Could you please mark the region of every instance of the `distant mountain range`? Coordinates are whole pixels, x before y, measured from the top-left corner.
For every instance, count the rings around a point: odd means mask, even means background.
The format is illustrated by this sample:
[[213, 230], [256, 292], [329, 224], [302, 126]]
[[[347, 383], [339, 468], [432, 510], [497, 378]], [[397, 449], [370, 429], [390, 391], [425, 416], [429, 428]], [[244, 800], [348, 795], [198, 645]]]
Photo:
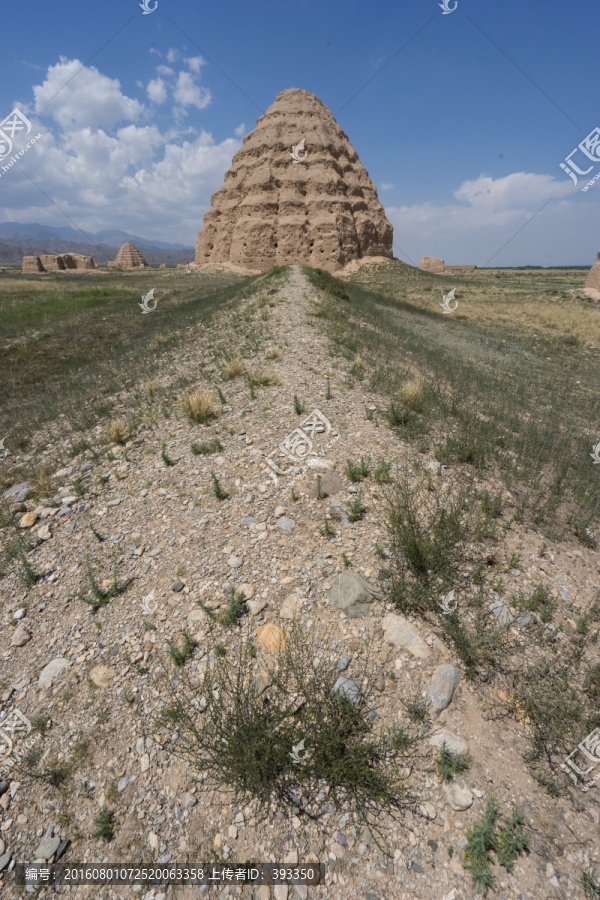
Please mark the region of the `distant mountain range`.
[[68, 226], [60, 227], [47, 226], [34, 223], [23, 224], [12, 222], [0, 223], [0, 265], [21, 265], [23, 256], [27, 255], [54, 254], [71, 252], [94, 257], [96, 264], [113, 260], [123, 243], [129, 241], [135, 245], [145, 258], [149, 265], [185, 263], [194, 259], [194, 248], [180, 243], [169, 243], [151, 240], [114, 229], [106, 229], [96, 233], [88, 233], [92, 241], [87, 241], [81, 232]]

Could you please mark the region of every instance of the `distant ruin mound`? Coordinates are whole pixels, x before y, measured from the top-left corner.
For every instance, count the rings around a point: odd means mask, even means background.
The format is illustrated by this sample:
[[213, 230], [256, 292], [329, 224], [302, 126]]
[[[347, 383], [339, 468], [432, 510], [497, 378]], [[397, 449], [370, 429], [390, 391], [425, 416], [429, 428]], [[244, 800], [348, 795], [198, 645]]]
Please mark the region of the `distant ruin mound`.
[[92, 257], [78, 254], [68, 253], [59, 255], [45, 254], [38, 256], [23, 256], [22, 269], [23, 273], [32, 273], [62, 271], [70, 270], [97, 269], [96, 265]]
[[352, 260], [370, 256], [392, 258], [393, 229], [385, 214], [372, 181], [349, 140], [330, 111], [314, 93], [290, 88], [280, 93], [266, 113], [258, 119], [256, 128], [246, 136], [225, 177], [223, 186], [214, 194], [197, 241], [195, 259], [197, 265], [228, 263], [255, 270], [265, 270], [275, 265], [304, 264], [332, 271], [338, 270]]

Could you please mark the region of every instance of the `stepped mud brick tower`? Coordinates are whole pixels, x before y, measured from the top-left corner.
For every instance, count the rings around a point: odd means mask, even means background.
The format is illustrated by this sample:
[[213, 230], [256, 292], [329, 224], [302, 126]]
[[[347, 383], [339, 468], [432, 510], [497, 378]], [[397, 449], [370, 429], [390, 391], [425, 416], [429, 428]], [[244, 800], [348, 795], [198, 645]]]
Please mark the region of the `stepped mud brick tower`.
[[68, 253], [66, 254], [56, 255], [46, 254], [39, 256], [23, 256], [22, 269], [23, 273], [36, 273], [41, 272], [90, 269], [95, 269], [97, 268], [92, 257]]
[[596, 293], [600, 299], [600, 252], [598, 252], [596, 259], [587, 276], [584, 287], [589, 291], [597, 292]]
[[330, 111], [314, 93], [290, 88], [280, 93], [266, 113], [258, 119], [256, 128], [244, 138], [243, 145], [233, 158], [222, 187], [212, 196], [211, 209], [206, 213], [196, 246], [195, 264], [228, 263], [252, 269], [267, 269], [277, 264], [303, 264], [334, 271], [352, 260], [372, 256], [392, 258], [393, 229], [385, 214], [372, 181], [347, 136], [338, 125]]
[[118, 253], [114, 261], [107, 264], [109, 268], [131, 269], [136, 268], [147, 268], [147, 262], [139, 251], [132, 243], [128, 241], [123, 244]]

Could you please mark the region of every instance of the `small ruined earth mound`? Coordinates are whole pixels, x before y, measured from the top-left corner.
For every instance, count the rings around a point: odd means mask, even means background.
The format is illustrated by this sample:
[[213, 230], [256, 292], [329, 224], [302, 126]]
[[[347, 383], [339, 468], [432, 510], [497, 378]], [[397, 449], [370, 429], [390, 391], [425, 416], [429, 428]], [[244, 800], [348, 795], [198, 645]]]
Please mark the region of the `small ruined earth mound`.
[[78, 254], [67, 253], [59, 255], [45, 254], [38, 256], [23, 256], [22, 269], [23, 273], [33, 273], [72, 270], [95, 269], [96, 265], [92, 257]]
[[222, 187], [213, 195], [211, 209], [206, 213], [196, 247], [195, 262], [199, 265], [210, 263], [231, 263], [248, 269], [263, 270], [277, 264], [306, 264], [331, 271], [340, 269], [351, 260], [374, 256], [392, 258], [393, 229], [385, 214], [372, 181], [349, 140], [330, 111], [314, 93], [291, 88], [280, 93], [265, 115], [258, 119], [256, 128], [244, 138], [243, 146], [235, 155]]
[[584, 285], [584, 293], [588, 296], [592, 297], [595, 299], [600, 299], [600, 252], [598, 252], [595, 262], [589, 272]]
[[108, 263], [108, 268], [119, 268], [128, 269], [142, 267], [147, 267], [147, 262], [140, 252], [131, 242], [127, 241], [121, 247], [114, 261]]

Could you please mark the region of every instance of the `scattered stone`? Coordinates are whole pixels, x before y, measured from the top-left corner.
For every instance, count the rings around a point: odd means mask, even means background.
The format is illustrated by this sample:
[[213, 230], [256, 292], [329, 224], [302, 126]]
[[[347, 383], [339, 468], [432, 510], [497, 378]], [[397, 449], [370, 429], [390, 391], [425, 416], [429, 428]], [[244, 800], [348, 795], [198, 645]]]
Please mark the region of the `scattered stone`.
[[26, 616], [27, 610], [24, 606], [23, 608], [17, 609], [13, 614], [13, 618], [17, 620], [21, 620], [22, 619]]
[[267, 605], [267, 601], [263, 599], [255, 599], [247, 602], [247, 606], [250, 616], [254, 617], [258, 615]]
[[432, 708], [434, 712], [440, 712], [448, 707], [452, 700], [454, 692], [460, 681], [461, 674], [459, 669], [449, 664], [443, 664], [437, 668], [432, 678], [429, 693]]
[[236, 591], [243, 593], [246, 600], [250, 600], [254, 595], [254, 588], [250, 585], [246, 583], [242, 583], [236, 586]]
[[269, 623], [258, 628], [256, 633], [258, 643], [267, 649], [271, 652], [278, 652], [284, 646], [286, 639], [283, 630], [278, 626]]
[[437, 811], [433, 803], [428, 802], [420, 806], [420, 811], [423, 816], [429, 820], [434, 820], [437, 816]]
[[304, 602], [304, 599], [296, 594], [290, 594], [283, 602], [279, 611], [279, 617], [286, 619], [293, 619], [299, 615], [302, 606]]
[[337, 668], [341, 671], [345, 671], [348, 667], [352, 659], [351, 655], [347, 654], [343, 654], [340, 658], [337, 663]]
[[21, 647], [28, 643], [31, 638], [31, 634], [25, 626], [21, 625], [14, 632], [11, 639], [11, 645], [17, 647]]
[[405, 649], [418, 659], [425, 659], [429, 657], [430, 651], [427, 645], [420, 635], [418, 631], [407, 619], [402, 616], [394, 614], [389, 614], [382, 620], [382, 626], [384, 631], [385, 639], [399, 648]]
[[277, 519], [285, 514], [286, 510], [287, 509], [283, 506], [280, 505], [275, 508], [274, 513], [274, 517]]
[[277, 526], [287, 533], [293, 530], [295, 526], [295, 522], [291, 519], [284, 515], [277, 519]]
[[34, 851], [34, 858], [48, 860], [54, 855], [60, 844], [60, 837], [55, 836], [53, 837], [45, 836]]
[[0, 872], [4, 870], [9, 864], [12, 858], [13, 854], [12, 850], [7, 850], [0, 858]]
[[243, 559], [241, 556], [237, 556], [231, 555], [228, 560], [228, 565], [232, 568], [240, 568], [243, 564]]
[[452, 781], [443, 784], [442, 789], [446, 800], [453, 809], [457, 811], [463, 811], [471, 807], [474, 801], [473, 795], [462, 776], [455, 776]]
[[37, 521], [39, 517], [35, 512], [29, 512], [22, 516], [19, 522], [19, 527], [24, 528], [29, 528], [33, 526]]
[[90, 678], [96, 686], [106, 688], [110, 687], [116, 675], [116, 672], [107, 666], [103, 665], [99, 665], [90, 671]]
[[311, 483], [309, 490], [309, 497], [313, 499], [316, 498], [319, 492], [319, 478], [320, 484], [321, 496], [324, 498], [333, 496], [344, 488], [344, 484], [339, 474], [335, 468], [327, 468], [325, 472], [314, 479]]
[[249, 526], [255, 524], [257, 520], [256, 517], [251, 516], [247, 516], [242, 519], [241, 525]]
[[444, 742], [446, 745], [448, 750], [454, 754], [468, 754], [468, 745], [466, 741], [459, 737], [447, 731], [441, 731], [431, 737], [429, 741], [430, 745], [436, 748], [441, 748]]
[[498, 601], [493, 601], [489, 606], [489, 608], [502, 625], [507, 625], [513, 623], [514, 617], [505, 605]]
[[22, 493], [26, 494], [29, 488], [29, 482], [25, 482], [14, 485], [6, 490], [3, 495], [5, 497], [9, 497], [16, 496]]
[[331, 605], [344, 611], [349, 617], [363, 617], [367, 615], [369, 607], [373, 600], [381, 597], [380, 589], [372, 586], [357, 573], [343, 573], [334, 577], [331, 588], [328, 593], [328, 598]]
[[357, 703], [360, 693], [360, 682], [354, 679], [343, 676], [340, 676], [334, 684], [333, 691], [345, 697], [353, 703]]
[[174, 592], [181, 592], [185, 586], [183, 582], [179, 580], [178, 580], [173, 583], [171, 590]]
[[56, 658], [46, 665], [40, 674], [38, 680], [38, 685], [42, 687], [59, 677], [62, 673], [69, 665], [69, 660], [60, 657]]

